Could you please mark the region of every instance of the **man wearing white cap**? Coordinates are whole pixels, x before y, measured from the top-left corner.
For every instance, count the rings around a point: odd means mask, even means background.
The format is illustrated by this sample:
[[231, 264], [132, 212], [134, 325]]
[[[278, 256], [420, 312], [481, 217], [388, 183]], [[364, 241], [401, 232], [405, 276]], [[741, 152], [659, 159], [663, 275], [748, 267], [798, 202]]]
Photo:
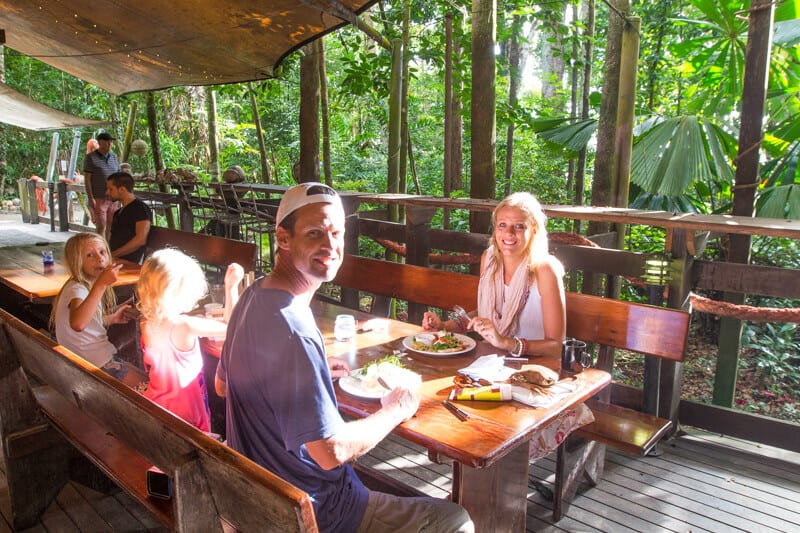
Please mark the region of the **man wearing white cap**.
[[316, 519], [320, 532], [425, 531], [435, 532], [474, 531], [468, 513], [453, 502], [432, 498], [402, 498], [367, 490], [355, 474], [349, 463], [375, 446], [396, 426], [411, 417], [420, 405], [418, 393], [398, 386], [381, 400], [382, 409], [364, 419], [346, 422], [339, 415], [332, 379], [350, 373], [345, 361], [325, 357], [324, 342], [308, 303], [322, 282], [333, 280], [342, 262], [345, 218], [341, 200], [334, 190], [321, 183], [303, 183], [286, 191], [276, 217], [277, 258], [274, 271], [244, 291], [229, 321], [228, 333], [217, 372], [216, 387], [220, 396], [227, 396], [227, 444], [311, 495]]

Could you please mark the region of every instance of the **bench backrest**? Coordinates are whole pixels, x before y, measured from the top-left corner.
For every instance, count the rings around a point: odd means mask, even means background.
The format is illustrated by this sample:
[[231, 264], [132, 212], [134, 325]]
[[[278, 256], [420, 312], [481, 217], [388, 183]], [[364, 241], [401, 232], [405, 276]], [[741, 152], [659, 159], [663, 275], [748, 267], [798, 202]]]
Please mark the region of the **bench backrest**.
[[[683, 360], [688, 332], [689, 314], [679, 310], [634, 303], [571, 292], [566, 292], [567, 336], [586, 341], [677, 361]], [[350, 255], [346, 255], [342, 265], [333, 283], [345, 287], [358, 289], [380, 295], [419, 303], [444, 309], [451, 309], [456, 303], [468, 311], [477, 308], [478, 276], [470, 275]]]
[[158, 249], [169, 247], [176, 248], [193, 257], [202, 264], [214, 266], [223, 269], [233, 262], [239, 263], [246, 272], [255, 270], [256, 264], [257, 248], [255, 244], [237, 240], [197, 233], [193, 233], [156, 226], [152, 226], [148, 235], [147, 244], [147, 255]]
[[241, 455], [174, 416], [134, 391], [4, 311], [0, 310], [0, 368], [3, 372], [0, 388], [4, 404], [31, 400], [30, 380], [23, 378], [11, 384], [9, 376], [21, 378], [14, 370], [21, 368], [25, 376], [34, 376], [59, 394], [63, 402], [68, 402], [99, 424], [109, 433], [173, 478], [175, 523], [178, 531], [212, 530], [212, 522], [221, 517], [243, 531], [317, 531], [311, 499], [307, 494]]
[[343, 287], [353, 288], [384, 296], [451, 310], [454, 305], [458, 305], [468, 310], [477, 308], [477, 296], [478, 278], [475, 276], [380, 260], [351, 255], [346, 255], [333, 283]]

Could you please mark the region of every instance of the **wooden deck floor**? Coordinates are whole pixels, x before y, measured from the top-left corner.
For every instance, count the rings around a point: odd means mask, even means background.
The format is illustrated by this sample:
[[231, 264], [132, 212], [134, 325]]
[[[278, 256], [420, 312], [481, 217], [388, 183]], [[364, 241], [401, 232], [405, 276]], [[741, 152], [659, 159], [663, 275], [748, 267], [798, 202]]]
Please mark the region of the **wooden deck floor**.
[[[564, 518], [555, 525], [550, 521], [550, 505], [531, 485], [529, 489], [527, 530], [533, 532], [662, 532], [793, 532], [800, 531], [800, 460], [797, 456], [743, 445], [733, 440], [700, 434], [681, 437], [662, 447], [664, 453], [659, 457], [638, 458], [609, 451], [604, 479], [598, 486], [582, 490]], [[61, 492], [36, 527], [23, 530], [27, 533], [163, 531], [151, 516], [123, 493], [103, 494], [71, 481]], [[446, 498], [450, 489], [450, 468], [429, 462], [425, 451], [404, 440], [391, 437], [361, 460], [433, 496]], [[0, 533], [10, 531], [8, 489], [3, 471], [0, 480]], [[554, 459], [552, 455], [530, 466], [530, 477], [553, 481]]]

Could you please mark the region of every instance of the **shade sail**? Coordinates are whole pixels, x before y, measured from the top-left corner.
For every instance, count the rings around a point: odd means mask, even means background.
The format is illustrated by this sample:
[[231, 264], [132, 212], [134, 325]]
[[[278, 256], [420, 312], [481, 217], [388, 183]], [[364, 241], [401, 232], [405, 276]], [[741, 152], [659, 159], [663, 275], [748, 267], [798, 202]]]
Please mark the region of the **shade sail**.
[[163, 88], [180, 85], [212, 85], [270, 78], [276, 66], [287, 54], [327, 32], [355, 19], [355, 16], [377, 0], [109, 0], [105, 1], [89, 0], [0, 0], [0, 26], [5, 30], [7, 46], [115, 94]]
[[59, 111], [39, 103], [16, 91], [7, 85], [0, 82], [0, 122], [33, 130], [43, 130], [106, 125], [110, 122], [86, 119]]

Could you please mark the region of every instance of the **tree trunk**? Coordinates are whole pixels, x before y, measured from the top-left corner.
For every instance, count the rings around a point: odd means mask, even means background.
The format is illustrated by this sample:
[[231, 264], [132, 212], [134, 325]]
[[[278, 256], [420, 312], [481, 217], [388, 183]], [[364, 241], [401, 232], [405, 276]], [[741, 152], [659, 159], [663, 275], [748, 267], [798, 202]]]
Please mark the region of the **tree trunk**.
[[[109, 114], [111, 119], [112, 125], [108, 129], [108, 131], [113, 133], [113, 136], [119, 140], [120, 136], [119, 132], [114, 130], [118, 127], [119, 122], [117, 110], [116, 105], [116, 96], [109, 94]], [[117, 141], [114, 146], [113, 150], [117, 155], [121, 157], [122, 153], [121, 148], [119, 141]]]
[[[401, 142], [402, 103], [403, 81], [402, 76], [403, 48], [401, 39], [393, 39], [392, 44], [393, 48], [391, 60], [391, 75], [390, 82], [388, 138], [387, 187], [387, 193], [400, 193], [400, 176], [399, 178], [402, 141]], [[388, 206], [388, 217], [390, 222], [400, 222], [398, 205], [394, 204]]]
[[252, 82], [248, 82], [248, 92], [250, 96], [250, 100], [259, 148], [260, 161], [261, 167], [261, 182], [267, 184], [271, 183], [271, 177], [269, 163], [265, 143], [261, 119], [255, 92], [253, 88]]
[[216, 92], [207, 86], [205, 89], [206, 95], [208, 133], [208, 144], [209, 152], [208, 167], [212, 181], [218, 181], [220, 178], [219, 149], [218, 144], [216, 102]]
[[[154, 94], [151, 90], [146, 93], [146, 110], [148, 121], [148, 129], [154, 166], [156, 173], [164, 169], [164, 165], [160, 147], [160, 142], [158, 134], [158, 121]], [[168, 227], [172, 229], [176, 228], [174, 215], [171, 207], [167, 204], [165, 213]], [[158, 186], [160, 191], [165, 193], [169, 192], [166, 183], [159, 183]]]
[[[451, 190], [464, 190], [463, 173], [463, 138], [464, 130], [462, 113], [463, 107], [462, 93], [464, 85], [464, 81], [459, 70], [461, 64], [462, 52], [459, 38], [454, 39], [453, 48], [453, 62], [454, 68], [452, 110], [453, 124], [452, 150], [451, 183]], [[454, 28], [455, 35], [458, 36], [461, 32], [458, 28]], [[457, 18], [456, 21], [461, 20]]]
[[401, 117], [400, 147], [399, 156], [399, 175], [398, 173], [399, 185], [398, 189], [400, 193], [406, 193], [408, 189], [407, 184], [407, 174], [408, 160], [407, 155], [412, 148], [409, 139], [408, 111], [409, 79], [410, 41], [409, 33], [410, 17], [410, 5], [409, 0], [404, 0], [403, 5], [402, 36], [402, 64]]
[[[590, 101], [593, 46], [595, 27], [595, 0], [586, 0], [585, 30], [583, 41], [584, 46], [583, 69], [581, 99], [581, 119], [588, 119], [590, 110]], [[575, 182], [575, 205], [583, 205], [587, 151], [585, 147], [579, 153], [577, 164]], [[573, 223], [573, 232], [580, 233], [581, 229], [581, 221], [576, 219]]]
[[163, 116], [165, 134], [171, 137], [176, 134], [170, 103], [171, 98], [170, 95], [171, 91], [160, 91], [160, 98]]
[[[623, 26], [625, 21], [613, 9], [609, 14], [609, 19], [605, 55], [605, 63], [597, 138], [597, 142], [592, 192], [592, 205], [601, 206], [610, 206], [613, 184], [613, 177], [616, 172], [615, 166], [616, 158], [614, 143], [616, 138], [618, 97], [619, 93], [620, 59]], [[608, 224], [600, 222], [589, 222], [589, 235], [608, 231]], [[618, 10], [627, 16], [630, 10], [628, 0], [616, 0], [611, 3]]]
[[[472, 13], [472, 91], [471, 114], [471, 151], [472, 157], [471, 172], [470, 197], [480, 199], [495, 199], [496, 171], [495, 159], [496, 141], [495, 60], [496, 5], [494, 0], [473, 0]], [[488, 233], [490, 226], [490, 214], [483, 212], [470, 212], [470, 231], [480, 233]]]
[[296, 178], [298, 182], [315, 182], [320, 180], [319, 161], [320, 140], [319, 136], [320, 124], [319, 114], [320, 92], [319, 67], [319, 39], [303, 47], [303, 54], [300, 65], [300, 91], [301, 95], [299, 116], [300, 142], [300, 157], [299, 174]]
[[[759, 181], [759, 161], [762, 136], [763, 120], [773, 25], [774, 4], [769, 0], [753, 0], [750, 5], [748, 41], [746, 51], [740, 126], [733, 198], [733, 216], [752, 216], [754, 209], [755, 191]], [[737, 376], [742, 325], [740, 320], [722, 318], [721, 322], [718, 359], [713, 396], [713, 404], [729, 407], [733, 405]], [[731, 234], [728, 262], [749, 264], [750, 256], [751, 236]], [[725, 293], [725, 300], [737, 304], [744, 303], [745, 294]]]
[[[519, 34], [522, 30], [521, 19], [520, 15], [515, 15], [512, 24], [510, 41], [508, 47], [509, 77], [509, 85], [508, 102], [509, 108], [513, 109], [517, 104], [517, 96], [521, 72], [520, 71], [520, 53]], [[504, 195], [508, 196], [512, 190], [513, 163], [514, 149], [514, 138], [515, 124], [513, 120], [508, 123], [506, 138], [505, 180]]]
[[[453, 12], [447, 12], [445, 23], [445, 59], [444, 63], [445, 69], [444, 96], [444, 151], [443, 186], [443, 198], [450, 198], [453, 180], [453, 152], [454, 130], [453, 100]], [[450, 229], [450, 209], [444, 209], [443, 216], [443, 229]]]
[[[572, 40], [571, 58], [572, 58], [569, 74], [570, 96], [570, 117], [574, 120], [578, 115], [578, 107], [579, 91], [578, 87], [579, 81], [579, 63], [578, 59], [579, 51], [579, 47], [578, 26], [573, 26], [574, 33]], [[571, 157], [568, 162], [566, 190], [568, 194], [576, 187], [577, 157]], [[580, 2], [572, 5], [573, 13], [573, 20], [579, 20], [579, 16]]]
[[666, 37], [668, 27], [667, 23], [670, 11], [672, 7], [672, 1], [663, 1], [661, 4], [662, 10], [659, 14], [656, 24], [656, 35], [654, 49], [652, 53], [652, 59], [649, 64], [647, 70], [647, 109], [654, 112], [656, 90], [658, 78], [658, 72], [662, 51], [664, 41]]
[[[0, 198], [5, 195], [5, 187], [7, 176], [7, 133], [5, 124], [0, 124]], [[5, 40], [5, 35], [3, 30], [0, 30], [0, 82], [5, 82], [4, 51], [4, 45], [2, 44]]]
[[160, 147], [160, 143], [158, 135], [158, 125], [154, 94], [151, 90], [146, 93], [146, 106], [148, 122], [148, 131], [150, 139], [153, 160], [156, 173], [164, 169], [164, 165]]
[[[603, 83], [597, 133], [597, 144], [595, 152], [595, 162], [591, 198], [591, 205], [600, 206], [611, 206], [613, 188], [613, 180], [616, 173], [616, 164], [615, 141], [616, 137], [622, 36], [625, 21], [616, 11], [620, 11], [626, 17], [630, 11], [629, 0], [612, 0], [607, 33]], [[589, 272], [583, 279], [582, 292], [596, 294], [600, 292], [599, 278]], [[605, 222], [590, 221], [588, 225], [588, 235], [594, 235], [609, 232], [610, 224]]]
[[[638, 56], [639, 52], [639, 35], [641, 20], [637, 17], [630, 17], [624, 26], [620, 60], [619, 102], [617, 108], [617, 123], [615, 149], [617, 162], [615, 166], [616, 171], [613, 181], [613, 189], [612, 205], [616, 207], [627, 207], [629, 194], [631, 158], [636, 97]], [[620, 238], [620, 250], [623, 243]], [[625, 233], [620, 230], [620, 235]]]
[[324, 41], [319, 39], [319, 59], [320, 99], [322, 126], [322, 138], [323, 166], [325, 181], [328, 186], [333, 186], [332, 178], [331, 157], [330, 132], [329, 118], [328, 95], [326, 66]]
[[134, 130], [136, 121], [137, 107], [137, 101], [131, 100], [129, 114], [122, 140], [123, 140], [122, 150], [120, 160], [120, 162], [127, 162], [129, 156], [130, 148], [132, 143]]
[[556, 29], [566, 20], [564, 14], [567, 7], [566, 1], [560, 7], [561, 11], [554, 8], [548, 9], [548, 20], [541, 26], [542, 36], [542, 55], [541, 59], [542, 71], [542, 99], [546, 102], [561, 102], [562, 98], [557, 94], [562, 88], [562, 82], [565, 68], [564, 61], [565, 53], [561, 36]]

